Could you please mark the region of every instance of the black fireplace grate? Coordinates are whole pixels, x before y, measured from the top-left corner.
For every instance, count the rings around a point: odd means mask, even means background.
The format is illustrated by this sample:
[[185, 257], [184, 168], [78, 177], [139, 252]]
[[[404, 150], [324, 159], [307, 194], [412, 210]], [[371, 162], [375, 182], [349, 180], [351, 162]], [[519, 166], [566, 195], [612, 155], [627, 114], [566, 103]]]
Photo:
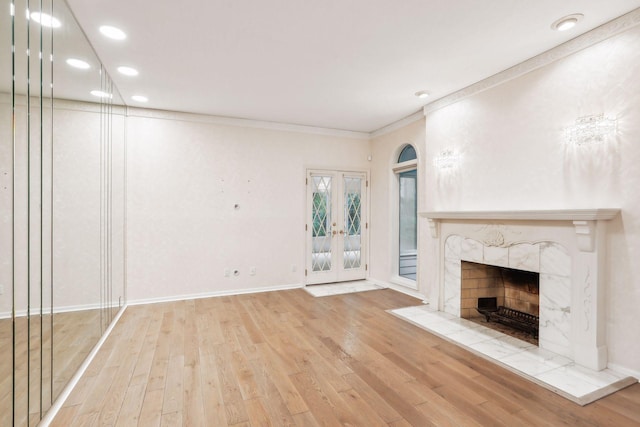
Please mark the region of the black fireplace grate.
[[539, 317], [534, 315], [509, 308], [503, 306], [499, 306], [497, 311], [490, 314], [490, 319], [513, 327], [532, 334], [534, 338], [538, 338], [539, 324]]
[[497, 298], [478, 298], [478, 304], [477, 311], [485, 316], [487, 322], [494, 321], [504, 324], [531, 334], [534, 338], [538, 338], [539, 326], [539, 317], [534, 315], [510, 308], [502, 306], [497, 306]]

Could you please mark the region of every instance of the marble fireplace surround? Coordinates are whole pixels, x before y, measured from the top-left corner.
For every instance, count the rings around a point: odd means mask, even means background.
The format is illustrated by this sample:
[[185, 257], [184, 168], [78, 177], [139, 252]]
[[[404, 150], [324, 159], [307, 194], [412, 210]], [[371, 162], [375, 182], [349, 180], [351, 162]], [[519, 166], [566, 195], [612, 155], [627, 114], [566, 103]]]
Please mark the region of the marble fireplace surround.
[[581, 209], [575, 210], [503, 211], [422, 212], [421, 216], [427, 218], [432, 237], [438, 240], [439, 285], [431, 289], [430, 298], [434, 307], [437, 300], [438, 310], [460, 317], [461, 260], [540, 273], [540, 322], [539, 347], [569, 358], [578, 364], [596, 371], [606, 368], [607, 362], [605, 300], [606, 242], [607, 222], [619, 215], [620, 209]]

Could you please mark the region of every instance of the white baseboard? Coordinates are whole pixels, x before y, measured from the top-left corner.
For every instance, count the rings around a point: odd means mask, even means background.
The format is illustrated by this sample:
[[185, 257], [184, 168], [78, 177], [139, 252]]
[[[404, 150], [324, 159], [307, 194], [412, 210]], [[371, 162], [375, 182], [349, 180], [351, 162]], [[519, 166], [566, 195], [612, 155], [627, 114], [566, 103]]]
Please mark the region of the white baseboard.
[[[99, 302], [95, 304], [91, 304], [72, 306], [54, 307], [53, 314], [81, 311], [101, 309]], [[0, 319], [8, 319], [12, 317], [12, 313], [10, 312], [0, 312]], [[27, 314], [27, 310], [16, 310], [16, 317], [26, 317], [28, 313]], [[29, 314], [32, 316], [40, 315], [40, 311], [38, 307], [38, 309], [32, 309]], [[44, 307], [43, 315], [47, 315], [51, 313], [50, 307]]]
[[126, 309], [126, 304], [118, 312], [110, 324], [97, 343], [59, 395], [38, 425], [40, 427], [48, 427], [62, 407], [64, 403], [69, 396], [96, 355], [106, 340]]
[[126, 305], [135, 305], [148, 304], [177, 301], [215, 297], [226, 296], [266, 292], [270, 292], [303, 288], [304, 284], [292, 284], [288, 285], [266, 287], [218, 291], [196, 294], [187, 294], [145, 299], [139, 299], [128, 301]]
[[618, 373], [633, 377], [639, 380], [640, 380], [640, 371], [638, 371], [626, 368], [617, 364], [609, 363], [608, 362], [607, 368]]

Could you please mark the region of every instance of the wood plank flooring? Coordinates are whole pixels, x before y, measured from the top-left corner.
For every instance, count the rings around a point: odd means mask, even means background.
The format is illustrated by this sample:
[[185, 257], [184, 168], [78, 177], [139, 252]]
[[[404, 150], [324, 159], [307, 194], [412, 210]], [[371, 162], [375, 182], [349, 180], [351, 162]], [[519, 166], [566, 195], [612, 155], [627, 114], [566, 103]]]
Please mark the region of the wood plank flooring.
[[[56, 397], [68, 382], [100, 338], [100, 310], [84, 310], [75, 312], [55, 313], [52, 324], [50, 315], [26, 317], [17, 317], [15, 321], [15, 343], [13, 336], [13, 325], [11, 319], [0, 319], [0, 426], [10, 426], [13, 422], [17, 426], [36, 425], [44, 412], [49, 409], [52, 399]], [[15, 352], [15, 378], [12, 377], [14, 350]], [[14, 396], [16, 401], [14, 417], [12, 403]], [[53, 337], [53, 359], [51, 356], [52, 344]]]
[[394, 426], [640, 426], [640, 383], [585, 407], [580, 406], [385, 312], [390, 309], [420, 304], [417, 300], [390, 289], [316, 298], [301, 290], [293, 290], [129, 307], [55, 419], [53, 426], [125, 425], [130, 426]]

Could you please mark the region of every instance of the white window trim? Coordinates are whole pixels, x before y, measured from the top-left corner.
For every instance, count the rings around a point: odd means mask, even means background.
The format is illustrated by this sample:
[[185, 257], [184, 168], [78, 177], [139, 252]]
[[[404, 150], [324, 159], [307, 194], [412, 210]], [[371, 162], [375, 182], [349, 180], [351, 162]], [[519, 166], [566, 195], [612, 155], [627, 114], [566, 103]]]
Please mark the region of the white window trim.
[[418, 281], [416, 280], [411, 280], [403, 277], [396, 274], [390, 278], [390, 282], [399, 285], [415, 290], [418, 290]]
[[417, 159], [413, 159], [405, 162], [400, 163], [396, 163], [392, 168], [393, 171], [396, 175], [402, 172], [414, 169], [418, 170], [417, 169], [418, 164]]
[[[391, 195], [395, 201], [395, 207], [391, 217], [393, 236], [391, 240], [393, 257], [391, 265], [393, 272], [389, 280], [392, 283], [414, 290], [419, 290], [419, 256], [418, 259], [418, 268], [415, 281], [405, 278], [399, 275], [399, 214], [398, 206], [399, 198], [399, 174], [411, 170], [416, 170], [418, 182], [419, 185], [420, 173], [418, 169], [418, 159], [414, 159], [392, 165], [392, 174], [393, 186]], [[418, 220], [418, 246], [417, 250], [419, 254], [420, 241], [419, 237], [420, 231], [420, 225]]]

